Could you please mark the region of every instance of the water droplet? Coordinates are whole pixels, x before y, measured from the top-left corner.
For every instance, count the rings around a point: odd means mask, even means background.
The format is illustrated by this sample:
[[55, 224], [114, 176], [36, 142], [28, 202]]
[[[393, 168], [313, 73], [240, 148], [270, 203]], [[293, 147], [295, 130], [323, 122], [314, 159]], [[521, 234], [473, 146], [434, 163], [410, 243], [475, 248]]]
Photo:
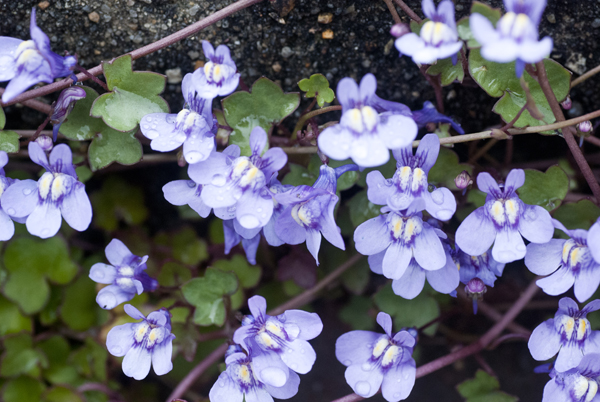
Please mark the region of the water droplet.
[[257, 208], [257, 212], [262, 212], [262, 208]]
[[114, 346], [112, 349], [112, 353], [113, 355], [117, 355], [121, 354], [122, 348], [118, 346]]
[[266, 218], [267, 216], [266, 212], [265, 214], [264, 212], [261, 216], [262, 218]]
[[224, 185], [226, 182], [226, 178], [225, 176], [221, 174], [218, 174], [212, 177], [211, 184], [212, 184], [219, 187]]
[[185, 157], [186, 161], [190, 164], [196, 163], [203, 160], [204, 155], [202, 153], [195, 151], [191, 151], [187, 153], [186, 152]]
[[145, 124], [141, 127], [145, 130], [149, 130], [150, 128], [150, 126], [146, 124]]
[[401, 395], [399, 394], [401, 393], [394, 393], [393, 395], [394, 399], [399, 399]]
[[153, 121], [152, 117], [147, 117], [145, 118], [147, 122], [152, 122]]
[[372, 365], [370, 363], [366, 362], [362, 364], [362, 367], [361, 365], [362, 370], [366, 371], [370, 371], [372, 369]]
[[355, 386], [356, 393], [362, 396], [368, 395], [369, 391], [370, 393], [370, 384], [364, 381], [359, 381]]
[[365, 346], [369, 349], [373, 347], [373, 345], [372, 344], [368, 344]]
[[151, 130], [144, 132], [144, 134], [147, 138], [151, 139], [151, 140], [156, 138], [159, 136], [159, 132], [155, 130]]
[[253, 215], [247, 214], [238, 218], [238, 220], [241, 226], [247, 229], [253, 229], [257, 227], [260, 223], [259, 220]]
[[219, 197], [216, 197], [218, 201], [222, 201], [224, 198], [221, 196], [217, 196]]
[[50, 229], [46, 228], [44, 228], [43, 230], [42, 228], [41, 235], [42, 237], [47, 236], [50, 234]]
[[158, 128], [157, 127], [157, 125], [156, 124], [152, 124], [151, 128], [154, 129]]
[[225, 387], [225, 381], [219, 381], [219, 386], [221, 387]]
[[296, 363], [292, 363], [290, 366], [291, 369], [295, 371], [296, 369], [297, 371], [298, 365]]
[[306, 353], [305, 352], [305, 349], [301, 349], [300, 352], [302, 354]]
[[7, 212], [9, 215], [13, 215], [17, 212], [14, 209], [10, 208], [7, 211]]
[[27, 195], [31, 194], [32, 190], [28, 188], [23, 189], [23, 194], [27, 196]]
[[168, 143], [173, 146], [178, 145], [178, 142], [174, 140], [172, 140]]

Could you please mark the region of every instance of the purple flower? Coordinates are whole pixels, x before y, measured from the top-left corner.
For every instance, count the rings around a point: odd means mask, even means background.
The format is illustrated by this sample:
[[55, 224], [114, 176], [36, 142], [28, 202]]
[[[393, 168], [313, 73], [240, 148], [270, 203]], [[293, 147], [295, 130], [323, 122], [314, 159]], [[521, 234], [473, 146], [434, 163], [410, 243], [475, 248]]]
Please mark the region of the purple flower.
[[456, 210], [456, 203], [454, 195], [446, 188], [435, 189], [432, 193], [428, 189], [429, 185], [427, 175], [435, 163], [439, 153], [440, 145], [439, 138], [434, 134], [427, 134], [422, 139], [414, 156], [411, 145], [392, 151], [397, 161], [396, 172], [392, 178], [386, 180], [380, 172], [376, 170], [367, 174], [368, 199], [375, 204], [382, 205], [387, 205], [393, 210], [404, 210], [416, 199], [422, 199], [425, 203], [425, 209], [434, 217], [441, 220], [449, 220]]
[[538, 37], [538, 26], [544, 9], [546, 5], [546, 0], [505, 0], [504, 2], [507, 12], [498, 22], [495, 29], [489, 20], [481, 14], [475, 13], [470, 16], [470, 27], [474, 37], [482, 45], [481, 54], [485, 59], [500, 63], [508, 63], [516, 60], [516, 77], [521, 77], [526, 63], [535, 63], [541, 61], [550, 54], [554, 43], [550, 37], [546, 37], [539, 42]]
[[419, 128], [423, 128], [429, 123], [445, 123], [450, 124], [460, 135], [464, 134], [464, 131], [460, 125], [450, 118], [438, 112], [435, 106], [430, 101], [425, 101], [422, 109], [412, 112], [412, 116]]
[[49, 161], [39, 144], [31, 142], [28, 147], [29, 155], [33, 162], [45, 168], [46, 171], [37, 182], [33, 180], [25, 180], [15, 183], [6, 190], [1, 199], [3, 209], [11, 216], [17, 218], [26, 218], [26, 226], [29, 233], [44, 238], [52, 237], [57, 233], [61, 225], [61, 215], [72, 228], [78, 231], [85, 231], [91, 222], [92, 216], [92, 208], [83, 183], [79, 182], [72, 161], [72, 154], [70, 148], [65, 144], [56, 145], [50, 154]]
[[559, 221], [552, 219], [554, 226], [569, 235], [570, 239], [552, 239], [546, 244], [536, 244], [532, 243], [527, 246], [527, 253], [525, 257], [525, 263], [529, 270], [537, 275], [550, 275], [537, 281], [538, 286], [543, 289], [545, 293], [555, 296], [564, 293], [574, 285], [575, 295], [579, 302], [583, 302], [591, 297], [600, 284], [600, 264], [593, 257], [591, 251], [594, 247], [588, 247], [588, 232], [581, 229], [567, 230]]
[[108, 332], [106, 344], [109, 353], [117, 357], [125, 356], [122, 363], [122, 367], [124, 374], [137, 380], [143, 380], [148, 374], [152, 365], [156, 375], [163, 375], [171, 371], [173, 367], [171, 360], [172, 354], [172, 341], [175, 337], [171, 332], [171, 324], [170, 313], [164, 308], [149, 314], [147, 318], [138, 310], [130, 304], [125, 304], [124, 309], [127, 314], [134, 319], [143, 321], [136, 323], [128, 323], [114, 327]]
[[525, 172], [520, 169], [512, 169], [508, 175], [504, 186], [500, 187], [490, 174], [483, 172], [478, 175], [477, 182], [479, 189], [487, 194], [485, 205], [476, 209], [461, 223], [456, 233], [456, 245], [466, 253], [473, 256], [477, 256], [487, 252], [493, 242], [492, 256], [497, 262], [506, 263], [518, 260], [525, 257], [526, 249], [522, 236], [533, 243], [545, 243], [551, 240], [554, 230], [550, 215], [544, 208], [522, 203], [515, 191], [525, 183]]
[[600, 300], [595, 300], [586, 305], [581, 311], [571, 298], [566, 297], [559, 300], [559, 308], [554, 318], [546, 321], [535, 328], [528, 342], [528, 346], [533, 358], [539, 361], [547, 360], [558, 354], [555, 364], [555, 368], [559, 373], [578, 367], [584, 355], [600, 352], [600, 331], [592, 331], [590, 324], [586, 317], [588, 313], [600, 309]]
[[141, 294], [144, 291], [154, 291], [158, 285], [157, 281], [149, 277], [145, 271], [147, 268], [146, 263], [148, 256], [140, 257], [132, 254], [128, 248], [119, 239], [114, 239], [106, 246], [105, 253], [110, 264], [98, 263], [94, 264], [90, 270], [89, 277], [95, 282], [110, 285], [100, 290], [95, 300], [101, 308], [109, 310], [124, 302], [129, 301], [137, 294]]
[[192, 74], [186, 74], [182, 83], [182, 92], [189, 109], [184, 109], [177, 114], [159, 113], [152, 113], [144, 116], [139, 124], [143, 135], [152, 140], [150, 145], [153, 150], [164, 152], [172, 151], [183, 144], [183, 154], [185, 159], [190, 165], [207, 159], [215, 147], [214, 136], [217, 130], [217, 123], [212, 114], [212, 100], [201, 97], [193, 84]]
[[364, 398], [368, 398], [376, 394], [380, 387], [384, 398], [390, 402], [394, 402], [406, 399], [414, 386], [416, 371], [416, 365], [412, 356], [415, 339], [409, 332], [403, 330], [392, 336], [392, 325], [391, 316], [381, 311], [377, 317], [377, 321], [384, 330], [385, 334], [359, 330], [346, 333], [339, 337], [336, 342], [336, 358], [343, 364], [348, 367], [345, 372], [346, 381], [352, 388], [354, 392]]
[[600, 354], [596, 353], [592, 353], [583, 357], [577, 367], [565, 372], [558, 372], [554, 370], [550, 373], [551, 379], [544, 388], [544, 390], [542, 402], [600, 402], [600, 394], [598, 394], [598, 390], [600, 383]]
[[460, 281], [465, 285], [474, 278], [478, 278], [482, 280], [485, 285], [493, 287], [496, 279], [502, 275], [505, 265], [504, 263], [499, 263], [487, 252], [477, 256], [470, 256], [458, 248], [454, 258], [457, 260], [460, 267]]
[[361, 167], [370, 167], [382, 165], [389, 160], [389, 150], [403, 147], [412, 143], [418, 131], [417, 125], [410, 115], [410, 110], [402, 105], [402, 114], [391, 112], [379, 114], [376, 109], [377, 97], [375, 93], [377, 85], [375, 77], [371, 74], [367, 74], [361, 79], [360, 88], [352, 78], [345, 78], [340, 81], [337, 88], [337, 96], [342, 106], [342, 116], [339, 124], [325, 129], [318, 135], [318, 146], [325, 155], [337, 160], [344, 160], [350, 158]]
[[278, 202], [286, 205], [275, 224], [275, 233], [283, 242], [294, 245], [299, 244], [306, 241], [308, 249], [315, 259], [318, 265], [318, 253], [321, 242], [321, 234], [333, 245], [343, 250], [345, 249], [344, 242], [334, 218], [334, 209], [339, 199], [335, 194], [338, 177], [345, 172], [358, 169], [356, 165], [350, 164], [334, 169], [326, 165], [321, 165], [319, 176], [312, 187], [304, 185], [299, 186], [289, 191], [280, 194], [275, 197]]
[[201, 98], [213, 99], [217, 96], [226, 96], [233, 92], [238, 86], [240, 74], [236, 72], [236, 66], [231, 57], [229, 48], [225, 45], [219, 45], [215, 51], [212, 45], [207, 41], [202, 41], [202, 45], [205, 57], [209, 59], [202, 68], [197, 69], [193, 74], [193, 84]]
[[423, 221], [421, 211], [424, 205], [423, 200], [418, 200], [405, 211], [392, 211], [369, 220], [358, 226], [354, 234], [355, 245], [358, 252], [368, 256], [381, 255], [369, 259], [369, 263], [381, 262], [381, 269], [375, 267], [375, 272], [380, 272], [386, 277], [392, 279], [401, 279], [414, 258], [414, 263], [426, 270], [439, 270], [447, 264], [446, 252], [439, 237], [446, 238], [445, 234], [428, 223]]
[[587, 238], [587, 241], [590, 246], [589, 251], [591, 252], [592, 256], [596, 262], [600, 264], [600, 218], [598, 218], [596, 222], [590, 227]]
[[261, 158], [261, 154], [267, 143], [267, 133], [260, 127], [255, 127], [252, 131], [250, 137], [250, 145], [253, 153], [250, 157], [240, 156], [239, 146], [231, 145], [221, 154], [215, 152], [211, 154], [207, 160], [191, 165], [188, 170], [189, 176], [197, 183], [203, 185], [201, 196], [204, 203], [208, 206], [216, 209], [221, 208], [235, 208], [235, 217], [243, 228], [254, 229], [266, 225], [272, 216], [274, 204], [272, 194], [266, 185], [270, 180], [287, 162], [287, 155], [279, 148], [270, 148]]
[[248, 300], [248, 305], [252, 315], [244, 320], [242, 327], [236, 330], [233, 338], [234, 342], [245, 346], [250, 349], [253, 362], [255, 367], [260, 367], [259, 374], [264, 381], [276, 386], [282, 386], [287, 380], [283, 381], [278, 373], [272, 380], [265, 380], [264, 376], [276, 371], [281, 372], [278, 361], [274, 356], [279, 356], [281, 361], [292, 370], [303, 375], [310, 371], [316, 359], [316, 355], [313, 348], [307, 341], [313, 339], [321, 333], [323, 326], [322, 321], [316, 313], [310, 313], [300, 310], [288, 310], [278, 316], [271, 316], [266, 314], [266, 300], [261, 296], [254, 296]]
[[420, 34], [410, 33], [402, 36], [395, 41], [395, 45], [401, 54], [405, 54], [412, 57], [414, 62], [420, 64], [432, 64], [441, 59], [452, 57], [453, 64], [456, 64], [457, 58], [456, 54], [462, 47], [462, 41], [459, 40], [454, 13], [454, 3], [450, 0], [445, 0], [440, 3], [436, 11], [433, 0], [422, 0], [422, 11], [430, 21], [425, 22], [420, 30]]
[[[2, 101], [6, 103], [10, 101], [29, 87], [40, 82], [52, 83], [55, 78], [73, 75], [72, 71], [77, 63], [77, 58], [73, 56], [62, 57], [51, 51], [49, 38], [36, 24], [36, 11], [34, 7], [31, 12], [30, 27], [31, 40], [25, 41], [9, 37], [0, 37], [0, 82], [10, 80], [2, 97]], [[76, 82], [74, 74], [72, 78]]]
[[52, 114], [49, 122], [53, 124], [53, 141], [56, 141], [60, 126], [66, 119], [70, 113], [72, 111], [77, 100], [84, 99], [86, 96], [86, 92], [82, 87], [76, 86], [72, 86], [62, 90], [56, 102], [52, 106]]
[[[11, 239], [14, 234], [15, 230], [13, 221], [3, 206], [0, 210], [0, 241], [5, 241]], [[6, 152], [0, 150], [0, 197], [4, 194], [10, 186], [20, 181], [16, 179], [12, 179], [5, 176], [4, 167], [8, 162], [8, 156]]]
[[207, 218], [212, 209], [203, 202], [201, 198], [202, 185], [197, 184], [192, 180], [175, 180], [177, 181], [172, 181], [164, 185], [162, 189], [166, 200], [170, 203], [177, 206], [188, 205], [203, 218]]
[[[258, 231], [245, 229], [241, 227], [235, 218], [228, 220], [223, 220], [223, 225], [225, 249], [225, 254], [228, 255], [233, 247], [237, 246], [241, 241], [247, 259], [250, 264], [255, 265], [256, 263], [256, 255], [260, 240], [260, 232], [261, 228], [259, 226]], [[243, 234], [238, 233], [239, 228]]]
[[274, 386], [261, 381], [261, 374], [266, 371], [261, 369], [260, 365], [257, 366], [256, 361], [245, 353], [238, 353], [229, 354], [226, 358], [226, 371], [222, 372], [218, 379], [209, 392], [209, 398], [211, 402], [240, 402], [244, 401], [253, 402], [273, 402], [272, 398], [283, 399], [288, 399], [292, 397], [297, 393], [300, 380], [298, 375], [284, 366], [284, 368], [287, 372], [287, 377], [280, 373], [276, 374], [267, 370], [265, 377], [278, 383], [284, 382], [279, 386]]

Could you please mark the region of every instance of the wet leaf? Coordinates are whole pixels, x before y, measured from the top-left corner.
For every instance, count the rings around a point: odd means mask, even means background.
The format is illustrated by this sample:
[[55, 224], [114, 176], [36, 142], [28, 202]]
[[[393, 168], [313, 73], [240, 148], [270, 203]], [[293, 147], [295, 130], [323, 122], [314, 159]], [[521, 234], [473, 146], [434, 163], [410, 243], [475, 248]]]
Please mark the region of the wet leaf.
[[[526, 103], [527, 97], [515, 73], [515, 63], [495, 63], [483, 59], [479, 49], [473, 49], [469, 56], [469, 71], [476, 82], [490, 95], [494, 97], [502, 97], [494, 106], [494, 112], [501, 115], [505, 122], [511, 121]], [[538, 120], [532, 117], [529, 111], [525, 110], [513, 126], [517, 127], [534, 126], [555, 123], [555, 118], [539, 84], [526, 70], [522, 75], [529, 88], [530, 93], [538, 109], [544, 116], [544, 120]], [[544, 63], [550, 84], [557, 99], [561, 101], [566, 97], [570, 89], [570, 77], [571, 73], [559, 64], [549, 59], [545, 59]]]
[[86, 98], [77, 101], [73, 109], [65, 121], [60, 127], [59, 132], [70, 140], [85, 140], [92, 139], [96, 133], [103, 131], [108, 126], [99, 118], [90, 116], [91, 106], [99, 95], [94, 89], [84, 86], [82, 87], [86, 93]]
[[334, 100], [335, 96], [334, 91], [329, 87], [329, 83], [327, 79], [321, 74], [313, 74], [310, 78], [306, 79], [302, 79], [298, 84], [299, 88], [305, 93], [305, 98], [312, 98], [316, 96], [319, 107], [323, 107], [325, 103], [330, 103]]
[[235, 144], [241, 147], [241, 155], [249, 156], [251, 152], [249, 144], [250, 133], [254, 127], [261, 126], [268, 134], [274, 124], [279, 123], [286, 117], [295, 111], [299, 105], [300, 97], [298, 93], [284, 93], [280, 86], [264, 77], [259, 79], [252, 85], [251, 92], [241, 91], [235, 93], [222, 100], [223, 109], [226, 121], [234, 129], [229, 138], [229, 144]]
[[106, 78], [108, 87], [111, 92], [104, 94], [97, 98], [91, 108], [90, 115], [94, 117], [101, 117], [106, 124], [115, 130], [125, 132], [135, 129], [144, 115], [152, 113], [168, 113], [168, 105], [164, 99], [157, 95], [165, 89], [166, 77], [160, 74], [149, 72], [132, 72], [132, 60], [131, 55], [124, 55], [111, 61], [102, 63], [103, 71]]
[[19, 143], [19, 139], [21, 135], [13, 131], [9, 130], [0, 131], [0, 151], [4, 151], [8, 153], [15, 153], [19, 151], [20, 147]]
[[182, 290], [185, 299], [191, 304], [196, 307], [194, 314], [194, 322], [199, 325], [205, 326], [214, 324], [220, 326], [224, 325], [226, 310], [225, 312], [224, 297], [234, 294], [238, 288], [238, 282], [235, 274], [231, 272], [224, 272], [218, 269], [208, 268], [203, 278], [195, 278], [183, 285]]
[[104, 168], [115, 162], [124, 165], [132, 165], [140, 161], [143, 155], [141, 143], [135, 137], [135, 130], [128, 132], [120, 132], [106, 127], [102, 132], [97, 134], [88, 149], [88, 158], [90, 166], [93, 171]]
[[356, 227], [362, 223], [381, 214], [380, 212], [381, 206], [374, 204], [368, 200], [367, 195], [367, 190], [362, 190], [356, 194], [348, 201], [347, 205], [349, 209], [351, 222]]
[[535, 170], [529, 169], [525, 169], [525, 184], [517, 190], [519, 196], [524, 203], [532, 205], [539, 205], [549, 211], [553, 210], [559, 206], [569, 190], [569, 180], [565, 172], [559, 166], [551, 166], [545, 173]]
[[292, 163], [289, 163], [290, 172], [286, 174], [282, 180], [282, 184], [295, 186], [304, 185], [312, 186], [317, 177], [318, 173], [315, 176], [314, 172], [310, 172], [306, 167]]
[[463, 382], [456, 387], [459, 393], [465, 398], [466, 402], [514, 402], [518, 401], [518, 398], [507, 394], [499, 390], [500, 386], [498, 380], [482, 370], [478, 370], [474, 378]]
[[600, 208], [592, 202], [588, 200], [581, 200], [575, 203], [563, 204], [554, 212], [553, 217], [558, 220], [568, 229], [581, 229], [588, 230], [596, 221], [600, 216]]
[[70, 258], [67, 245], [61, 237], [55, 236], [45, 240], [29, 237], [14, 238], [8, 245], [4, 253], [4, 265], [8, 273], [8, 278], [4, 286], [4, 295], [9, 299], [17, 303], [25, 314], [37, 313], [42, 309], [48, 300], [50, 290], [46, 280], [59, 284], [65, 284], [71, 281], [77, 273], [77, 267]]
[[464, 71], [463, 67], [462, 62], [463, 57], [461, 53], [458, 53], [458, 58], [456, 64], [452, 64], [452, 57], [440, 60], [426, 70], [428, 74], [434, 76], [440, 75], [441, 81], [441, 86], [446, 86], [451, 84], [455, 81], [462, 83], [464, 78]]

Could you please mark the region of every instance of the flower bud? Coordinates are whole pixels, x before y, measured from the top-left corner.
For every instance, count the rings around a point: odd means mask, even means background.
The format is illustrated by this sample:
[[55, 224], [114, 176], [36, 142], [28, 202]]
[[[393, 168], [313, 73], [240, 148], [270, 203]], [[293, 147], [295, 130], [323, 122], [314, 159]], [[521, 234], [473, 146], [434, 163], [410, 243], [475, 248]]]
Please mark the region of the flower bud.
[[35, 141], [45, 152], [49, 152], [53, 147], [53, 141], [51, 137], [46, 135], [41, 135], [35, 139]]
[[477, 301], [483, 298], [483, 295], [487, 290], [486, 286], [482, 280], [478, 278], [472, 278], [465, 286], [465, 291], [468, 297], [472, 299], [473, 303], [473, 310], [475, 315], [477, 312]]
[[593, 128], [591, 121], [587, 120], [578, 124], [577, 127], [578, 132], [584, 135], [584, 136], [588, 136], [592, 134]]
[[465, 189], [474, 183], [473, 182], [471, 175], [465, 170], [464, 169], [455, 179], [455, 185], [456, 185], [458, 189]]
[[408, 33], [410, 33], [410, 28], [408, 24], [400, 23], [393, 25], [390, 31], [390, 34], [395, 37], [398, 38]]
[[57, 136], [60, 126], [65, 120], [74, 107], [76, 101], [86, 97], [86, 92], [82, 87], [76, 86], [71, 86], [71, 87], [64, 89], [60, 94], [56, 102], [52, 106], [53, 110], [49, 121], [54, 125], [53, 132], [53, 140], [56, 141]]
[[563, 109], [567, 110], [571, 109], [572, 105], [572, 101], [570, 97], [571, 96], [567, 96], [565, 100], [562, 103], [561, 101], [561, 105]]

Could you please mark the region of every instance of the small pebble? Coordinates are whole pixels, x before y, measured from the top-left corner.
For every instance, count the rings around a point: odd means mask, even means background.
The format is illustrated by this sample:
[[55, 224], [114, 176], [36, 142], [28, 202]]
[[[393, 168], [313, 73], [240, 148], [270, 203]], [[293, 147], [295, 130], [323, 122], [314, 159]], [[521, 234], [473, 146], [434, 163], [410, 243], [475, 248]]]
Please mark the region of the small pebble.
[[273, 71], [276, 73], [280, 72], [282, 68], [281, 64], [279, 62], [275, 62], [272, 66]]
[[165, 73], [167, 77], [167, 82], [170, 84], [177, 84], [182, 82], [182, 74], [181, 69], [178, 67], [174, 69], [166, 69]]
[[286, 46], [287, 47], [283, 47], [281, 53], [282, 57], [287, 58], [293, 55], [294, 53], [294, 52], [291, 48]]
[[334, 36], [334, 32], [330, 29], [328, 29], [322, 32], [322, 38], [325, 39], [333, 39]]
[[548, 14], [547, 17], [546, 17], [549, 22], [554, 24], [555, 22], [556, 24], [556, 19], [554, 14], [550, 13], [552, 14]]
[[43, 1], [39, 3], [38, 2], [38, 7], [43, 10], [44, 10], [50, 6], [50, 2], [48, 1]]
[[592, 23], [593, 24], [591, 24], [593, 28], [597, 28], [600, 27], [600, 18], [596, 18]]
[[331, 13], [323, 13], [318, 15], [318, 23], [324, 24], [328, 24], [332, 22], [333, 16], [333, 14]]
[[88, 17], [92, 22], [97, 23], [100, 21], [100, 17], [98, 13], [94, 11], [88, 14]]

